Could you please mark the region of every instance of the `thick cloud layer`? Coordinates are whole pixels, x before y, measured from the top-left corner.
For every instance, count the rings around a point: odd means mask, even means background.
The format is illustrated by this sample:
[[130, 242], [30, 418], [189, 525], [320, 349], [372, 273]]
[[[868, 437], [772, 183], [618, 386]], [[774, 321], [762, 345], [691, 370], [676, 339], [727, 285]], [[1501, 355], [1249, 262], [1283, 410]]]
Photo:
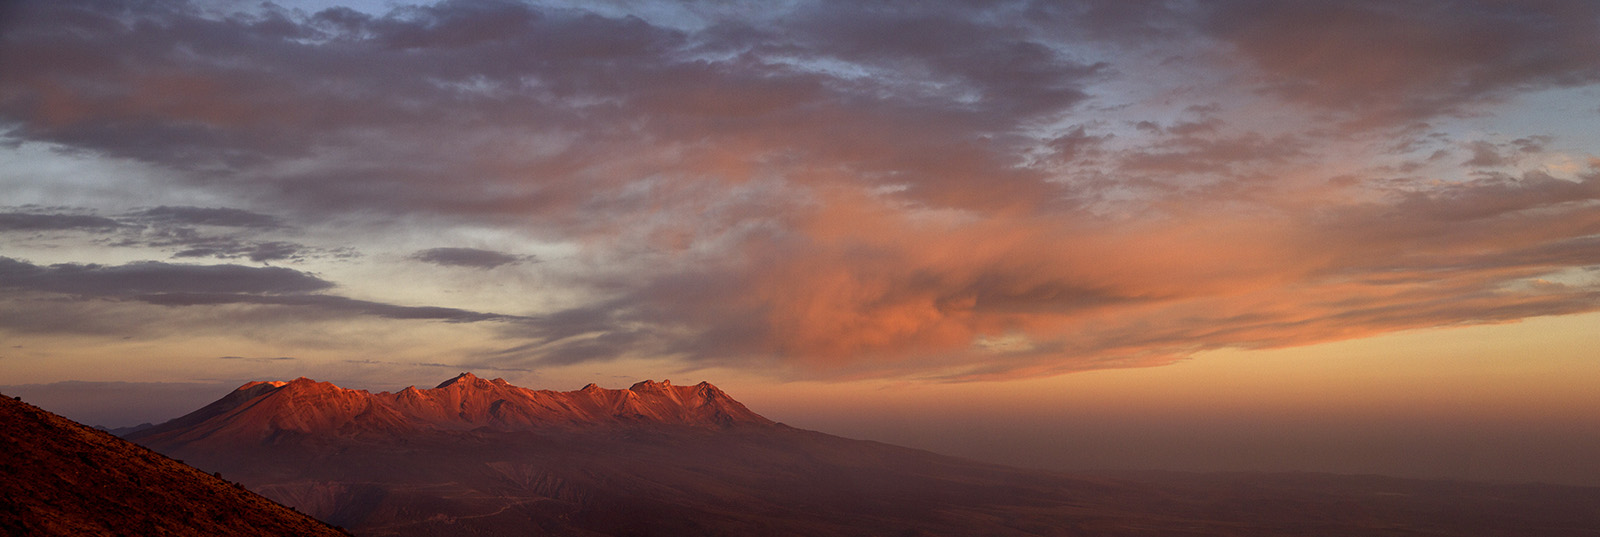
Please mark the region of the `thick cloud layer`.
[[446, 266], [454, 266], [489, 269], [517, 262], [523, 259], [514, 255], [484, 249], [453, 247], [440, 247], [419, 251], [411, 257], [420, 261]]
[[[133, 302], [157, 306], [275, 306], [285, 308], [258, 321], [275, 317], [315, 321], [368, 316], [400, 320], [437, 320], [449, 322], [516, 321], [518, 317], [443, 307], [404, 306], [324, 294], [336, 285], [310, 274], [282, 267], [251, 267], [236, 265], [186, 265], [147, 261], [114, 266], [71, 264], [40, 266], [0, 256], [0, 289], [12, 299], [7, 310], [15, 309], [0, 326], [27, 331], [61, 331], [114, 334], [143, 325], [160, 324], [159, 312], [114, 324], [87, 323], [80, 327], [39, 321], [43, 319], [63, 320], [74, 315], [92, 315], [92, 304], [87, 310], [83, 301], [102, 302], [109, 309], [112, 304]], [[62, 294], [71, 300], [54, 299]]]
[[24, 213], [17, 212], [13, 213], [0, 213], [0, 232], [56, 231], [63, 230], [76, 230], [103, 231], [117, 229], [121, 224], [111, 219], [91, 215]]
[[90, 296], [120, 296], [154, 293], [188, 292], [242, 294], [276, 294], [314, 292], [332, 288], [333, 284], [306, 273], [285, 268], [266, 267], [258, 268], [233, 265], [179, 265], [157, 262], [142, 262], [116, 266], [61, 264], [44, 267], [9, 258], [0, 258], [0, 287]]
[[26, 207], [19, 211], [0, 213], [0, 233], [28, 233], [37, 238], [42, 232], [73, 231], [102, 234], [102, 240], [117, 246], [158, 248], [170, 251], [174, 258], [192, 258], [247, 259], [254, 262], [291, 261], [317, 256], [350, 255], [350, 251], [324, 251], [290, 241], [260, 239], [261, 234], [290, 229], [279, 217], [239, 209], [184, 206], [160, 206], [109, 217], [99, 216], [91, 209], [79, 210], [82, 214], [51, 212], [39, 212], [39, 207]]
[[1395, 123], [1428, 119], [1436, 115], [1470, 113], [1469, 106], [1535, 89], [1589, 85], [1600, 80], [1600, 5], [1582, 0], [1564, 0], [1513, 3], [1476, 0], [1434, 1], [1336, 1], [1284, 2], [1247, 0], [1216, 3], [1206, 31], [1235, 46], [1242, 56], [1260, 67], [1271, 78], [1266, 88], [1294, 100], [1345, 112], [1363, 121]]
[[[471, 357], [510, 367], [632, 357], [758, 369], [782, 376], [988, 378], [1170, 363], [1204, 349], [1298, 345], [1411, 329], [1600, 310], [1594, 269], [1600, 266], [1600, 145], [1558, 122], [1530, 127], [1519, 99], [1593, 88], [1600, 75], [1600, 9], [1591, 2], [1097, 2], [678, 4], [560, 8], [513, 2], [451, 1], [373, 13], [338, 7], [308, 13], [269, 5], [245, 12], [176, 3], [119, 4], [68, 0], [17, 5], [0, 33], [0, 119], [9, 140], [99, 162], [130, 162], [162, 171], [153, 181], [174, 193], [129, 203], [95, 194], [65, 194], [0, 216], [5, 239], [32, 247], [285, 263], [374, 279], [328, 281], [295, 269], [161, 263], [41, 265], [8, 258], [8, 290], [130, 298], [174, 310], [225, 304], [390, 320], [504, 321], [492, 354]], [[352, 299], [321, 293], [334, 284], [366, 287]], [[1600, 120], [1590, 101], [1574, 121]]]

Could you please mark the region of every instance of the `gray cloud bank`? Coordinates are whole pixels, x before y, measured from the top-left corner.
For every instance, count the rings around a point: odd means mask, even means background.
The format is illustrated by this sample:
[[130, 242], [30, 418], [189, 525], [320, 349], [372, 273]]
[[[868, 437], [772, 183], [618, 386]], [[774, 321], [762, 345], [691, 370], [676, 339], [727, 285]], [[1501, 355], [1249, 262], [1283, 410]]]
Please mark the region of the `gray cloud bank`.
[[288, 241], [259, 239], [261, 233], [283, 230], [289, 228], [279, 217], [233, 208], [178, 206], [161, 206], [108, 217], [93, 214], [92, 210], [80, 209], [81, 214], [39, 211], [37, 207], [0, 213], [0, 233], [21, 234], [27, 237], [41, 237], [50, 232], [74, 231], [101, 235], [114, 246], [168, 249], [175, 258], [212, 258], [227, 259], [244, 258], [254, 262], [293, 261], [315, 256], [348, 255], [348, 252], [331, 252]]
[[489, 269], [526, 260], [526, 258], [496, 251], [473, 248], [451, 247], [440, 247], [423, 250], [415, 253], [411, 258], [424, 262], [444, 266], [454, 266], [484, 269]]
[[267, 294], [300, 293], [327, 290], [335, 285], [309, 274], [285, 268], [229, 265], [181, 265], [158, 262], [139, 262], [116, 266], [85, 264], [59, 264], [43, 267], [10, 258], [0, 258], [0, 287], [21, 290], [33, 290], [86, 296], [124, 296], [151, 293], [189, 292], [227, 294]]
[[[252, 267], [236, 265], [189, 265], [147, 261], [112, 266], [88, 264], [59, 264], [43, 266], [0, 256], [0, 287], [12, 301], [11, 306], [31, 308], [35, 312], [1, 321], [0, 326], [29, 330], [51, 330], [53, 326], [41, 324], [41, 319], [66, 318], [82, 314], [83, 300], [123, 303], [132, 302], [164, 307], [245, 306], [285, 308], [285, 319], [309, 321], [366, 316], [400, 320], [433, 320], [457, 323], [521, 320], [520, 317], [445, 307], [395, 305], [322, 293], [336, 288], [333, 283], [304, 272], [278, 267]], [[60, 322], [52, 329], [82, 332], [122, 333], [132, 327], [114, 324], [101, 327]], [[63, 295], [77, 300], [50, 300], [14, 301], [18, 297]], [[160, 324], [159, 317], [138, 317], [129, 322], [140, 324]], [[66, 308], [72, 312], [52, 312], [47, 310]]]

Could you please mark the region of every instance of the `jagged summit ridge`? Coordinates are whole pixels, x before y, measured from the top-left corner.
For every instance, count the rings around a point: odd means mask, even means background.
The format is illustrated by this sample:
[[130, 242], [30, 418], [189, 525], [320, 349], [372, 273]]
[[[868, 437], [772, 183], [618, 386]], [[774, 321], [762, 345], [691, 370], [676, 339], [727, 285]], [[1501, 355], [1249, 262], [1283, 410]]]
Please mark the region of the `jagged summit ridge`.
[[493, 379], [492, 381], [483, 379], [470, 372], [463, 372], [457, 376], [441, 383], [434, 388], [436, 389], [449, 387], [455, 385], [460, 385], [472, 387], [480, 387], [485, 384], [489, 384], [510, 385], [507, 382], [499, 378]]
[[669, 381], [644, 380], [626, 389], [605, 389], [592, 383], [579, 390], [564, 392], [517, 387], [500, 378], [486, 380], [466, 371], [427, 390], [411, 386], [394, 393], [348, 389], [303, 377], [290, 381], [259, 381], [247, 383], [207, 407], [169, 422], [131, 434], [130, 438], [152, 443], [224, 442], [249, 444], [274, 443], [289, 437], [401, 435], [425, 431], [461, 431], [483, 429], [506, 431], [660, 424], [697, 427], [770, 426], [775, 423], [753, 412], [708, 382], [676, 387]]

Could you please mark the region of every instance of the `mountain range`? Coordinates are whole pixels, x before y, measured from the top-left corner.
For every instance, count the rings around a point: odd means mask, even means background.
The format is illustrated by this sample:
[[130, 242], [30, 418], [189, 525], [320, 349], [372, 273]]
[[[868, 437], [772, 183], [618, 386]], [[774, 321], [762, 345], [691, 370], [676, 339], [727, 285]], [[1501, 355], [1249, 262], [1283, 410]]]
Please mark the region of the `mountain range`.
[[669, 382], [643, 381], [623, 390], [605, 389], [592, 384], [571, 393], [528, 389], [511, 385], [502, 379], [486, 380], [465, 372], [430, 389], [407, 388], [394, 393], [347, 389], [302, 377], [292, 381], [250, 382], [202, 409], [166, 423], [133, 432], [128, 437], [150, 445], [179, 446], [195, 443], [215, 448], [273, 445], [304, 438], [402, 438], [441, 431], [543, 431], [653, 424], [694, 427], [765, 426], [774, 425], [709, 383], [675, 387]]
[[1482, 484], [1306, 474], [1158, 475], [1087, 477], [991, 465], [918, 450], [797, 429], [762, 417], [708, 382], [687, 386], [645, 380], [623, 390], [589, 386], [570, 392], [526, 389], [464, 373], [433, 388], [374, 393], [306, 379], [249, 383], [189, 415], [128, 434], [127, 438], [244, 484], [254, 491], [363, 536], [505, 535], [636, 536], [739, 535], [804, 536], [867, 535], [1012, 536], [1125, 535], [1251, 536], [1325, 535], [1594, 535], [1600, 532], [1600, 488]]

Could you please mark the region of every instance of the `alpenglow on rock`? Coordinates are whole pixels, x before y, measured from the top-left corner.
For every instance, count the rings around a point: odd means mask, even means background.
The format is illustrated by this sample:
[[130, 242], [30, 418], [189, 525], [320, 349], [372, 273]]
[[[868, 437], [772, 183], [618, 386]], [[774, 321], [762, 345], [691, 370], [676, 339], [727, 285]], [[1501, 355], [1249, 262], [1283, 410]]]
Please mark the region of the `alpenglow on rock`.
[[407, 388], [395, 393], [347, 389], [302, 377], [288, 382], [249, 382], [221, 399], [186, 416], [128, 435], [133, 440], [151, 445], [183, 444], [203, 439], [208, 444], [258, 445], [275, 443], [289, 438], [390, 436], [429, 431], [512, 431], [653, 425], [719, 428], [742, 426], [771, 426], [775, 423], [755, 413], [706, 381], [692, 386], [675, 386], [668, 382], [641, 381], [626, 389], [607, 389], [591, 384], [577, 391], [560, 392], [517, 387], [501, 379], [485, 380], [467, 372], [429, 389]]

